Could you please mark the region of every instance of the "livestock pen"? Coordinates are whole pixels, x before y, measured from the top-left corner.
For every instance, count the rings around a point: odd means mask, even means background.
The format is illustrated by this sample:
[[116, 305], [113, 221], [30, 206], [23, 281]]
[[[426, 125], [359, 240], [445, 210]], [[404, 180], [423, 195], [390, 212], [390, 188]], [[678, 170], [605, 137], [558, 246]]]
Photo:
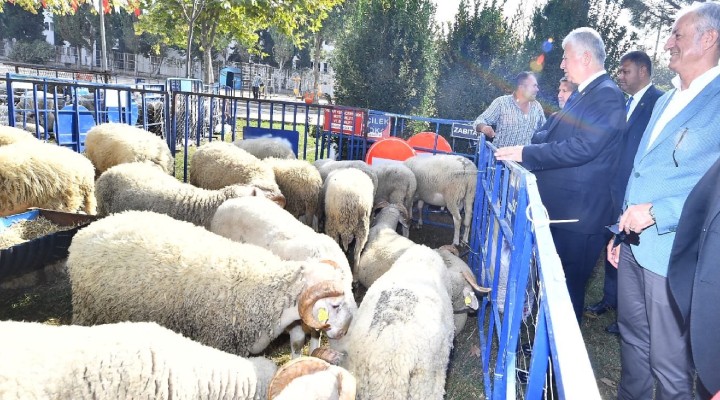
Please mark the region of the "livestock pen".
[[[483, 286], [492, 287], [493, 293], [484, 299], [477, 315], [477, 342], [481, 355], [477, 366], [483, 373], [484, 397], [495, 399], [523, 398], [600, 399], [600, 394], [564, 283], [564, 274], [549, 231], [550, 223], [539, 196], [534, 176], [516, 163], [495, 161], [492, 145], [467, 133], [468, 122], [396, 114], [373, 110], [268, 99], [252, 99], [213, 92], [204, 92], [195, 83], [146, 86], [111, 85], [6, 74], [0, 85], [1, 124], [30, 128], [37, 137], [82, 151], [84, 134], [90, 126], [109, 121], [128, 123], [156, 133], [165, 139], [177, 158], [175, 177], [187, 181], [189, 156], [195, 147], [212, 140], [233, 140], [266, 135], [285, 138], [293, 146], [298, 158], [310, 161], [332, 155], [340, 159], [365, 159], [374, 145], [393, 138], [408, 139], [420, 133], [435, 134], [429, 145], [411, 146], [413, 152], [422, 151], [430, 153], [448, 152], [443, 143], [448, 142], [451, 152], [473, 159], [479, 169], [470, 240], [464, 246], [468, 262]], [[498, 296], [503, 286], [506, 296]], [[509, 250], [503, 258], [503, 247]], [[438, 212], [427, 207], [425, 212]], [[505, 273], [502, 264], [509, 265]]]

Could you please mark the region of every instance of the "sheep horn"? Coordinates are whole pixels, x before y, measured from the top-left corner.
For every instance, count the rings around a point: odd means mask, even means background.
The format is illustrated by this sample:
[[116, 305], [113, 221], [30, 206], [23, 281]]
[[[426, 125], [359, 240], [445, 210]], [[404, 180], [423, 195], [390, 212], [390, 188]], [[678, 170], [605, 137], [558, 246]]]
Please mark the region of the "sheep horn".
[[269, 199], [276, 203], [283, 208], [285, 208], [286, 204], [286, 199], [283, 194], [279, 194], [273, 195], [271, 193]]
[[444, 245], [439, 248], [441, 250], [445, 250], [451, 253], [456, 256], [459, 256], [459, 252], [456, 246], [452, 245]]
[[326, 280], [309, 287], [302, 292], [298, 300], [298, 310], [302, 321], [312, 328], [322, 330], [329, 328], [330, 325], [325, 322], [321, 322], [313, 313], [313, 307], [316, 302], [321, 299], [331, 297], [335, 297], [344, 295], [344, 291], [340, 283], [336, 281]]
[[328, 369], [329, 365], [321, 359], [309, 357], [300, 357], [290, 361], [281, 367], [274, 376], [269, 384], [268, 393], [268, 399], [272, 400], [276, 397], [295, 379], [301, 376], [308, 375]]
[[476, 292], [483, 294], [487, 294], [491, 292], [491, 290], [492, 289], [479, 286], [471, 272], [463, 269], [462, 274], [465, 279], [472, 287]]
[[341, 368], [337, 378], [339, 393], [338, 400], [356, 400], [356, 380], [354, 376], [350, 374], [347, 370]]
[[343, 358], [344, 360], [345, 355], [344, 353], [327, 347], [317, 347], [311, 354], [311, 356], [321, 359], [333, 365], [341, 365]]
[[381, 201], [374, 206], [374, 210], [376, 210], [384, 208], [390, 205], [387, 201]]
[[319, 262], [324, 263], [330, 265], [336, 269], [340, 269], [340, 267], [338, 263], [332, 260], [328, 259], [324, 259]]

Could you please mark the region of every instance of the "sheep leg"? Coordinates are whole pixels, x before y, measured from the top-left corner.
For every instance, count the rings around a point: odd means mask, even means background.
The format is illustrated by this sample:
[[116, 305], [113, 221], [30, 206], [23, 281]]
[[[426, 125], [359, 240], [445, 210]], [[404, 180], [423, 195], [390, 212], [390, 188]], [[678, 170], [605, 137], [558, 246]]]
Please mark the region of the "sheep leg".
[[305, 343], [305, 339], [306, 335], [301, 323], [298, 323], [287, 330], [290, 336], [291, 358], [296, 358], [302, 356], [302, 350]]
[[463, 227], [464, 227], [463, 240], [465, 243], [469, 243], [469, 236], [473, 210], [475, 195], [475, 189], [473, 185], [469, 185], [467, 191], [465, 195], [464, 214]]
[[418, 200], [417, 207], [419, 216], [418, 217], [418, 228], [421, 228], [423, 224], [423, 210], [424, 204], [423, 200]]
[[458, 246], [459, 244], [460, 231], [461, 221], [460, 211], [457, 202], [448, 202], [447, 207], [448, 210], [451, 214], [453, 218], [454, 232], [453, 241], [452, 245]]
[[316, 349], [320, 347], [320, 336], [321, 332], [313, 329], [310, 333], [310, 342], [309, 347], [308, 354], [312, 354], [312, 352]]

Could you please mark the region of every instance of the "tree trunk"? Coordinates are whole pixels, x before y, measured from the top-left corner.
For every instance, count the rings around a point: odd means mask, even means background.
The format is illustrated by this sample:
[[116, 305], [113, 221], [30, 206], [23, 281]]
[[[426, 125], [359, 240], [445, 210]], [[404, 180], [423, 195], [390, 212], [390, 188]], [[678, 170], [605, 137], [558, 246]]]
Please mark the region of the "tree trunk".
[[191, 78], [192, 63], [191, 58], [191, 53], [193, 34], [193, 27], [191, 22], [190, 26], [186, 50], [186, 78]]
[[[314, 49], [313, 62], [313, 97], [317, 96], [318, 91], [319, 87], [320, 63], [321, 59], [322, 45], [323, 40], [321, 32], [317, 32], [315, 35]], [[316, 99], [317, 102], [320, 99]]]

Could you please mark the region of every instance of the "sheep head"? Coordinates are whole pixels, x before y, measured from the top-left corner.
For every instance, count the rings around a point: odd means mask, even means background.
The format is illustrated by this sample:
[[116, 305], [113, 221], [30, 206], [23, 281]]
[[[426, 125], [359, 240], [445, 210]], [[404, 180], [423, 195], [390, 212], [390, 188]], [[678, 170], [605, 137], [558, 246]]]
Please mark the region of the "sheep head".
[[[333, 391], [337, 390], [337, 398], [340, 400], [351, 400], [356, 398], [356, 380], [348, 371], [342, 368], [331, 365], [323, 360], [315, 357], [301, 357], [290, 361], [281, 367], [277, 372], [271, 381], [268, 390], [268, 399], [272, 400], [281, 396], [286, 397], [296, 396], [299, 394], [306, 394], [307, 389], [297, 385], [295, 390], [301, 389], [302, 393], [283, 393], [290, 384], [299, 379], [315, 374], [325, 374], [327, 377], [334, 376], [336, 381], [326, 383], [333, 386]], [[308, 381], [305, 385], [316, 385], [316, 381]]]
[[307, 267], [306, 278], [306, 288], [300, 295], [298, 299], [298, 311], [303, 322], [311, 328], [322, 330], [326, 332], [329, 338], [338, 339], [344, 336], [351, 321], [355, 310], [353, 294], [344, 292], [343, 277], [340, 267], [336, 263], [329, 260], [324, 260]]

